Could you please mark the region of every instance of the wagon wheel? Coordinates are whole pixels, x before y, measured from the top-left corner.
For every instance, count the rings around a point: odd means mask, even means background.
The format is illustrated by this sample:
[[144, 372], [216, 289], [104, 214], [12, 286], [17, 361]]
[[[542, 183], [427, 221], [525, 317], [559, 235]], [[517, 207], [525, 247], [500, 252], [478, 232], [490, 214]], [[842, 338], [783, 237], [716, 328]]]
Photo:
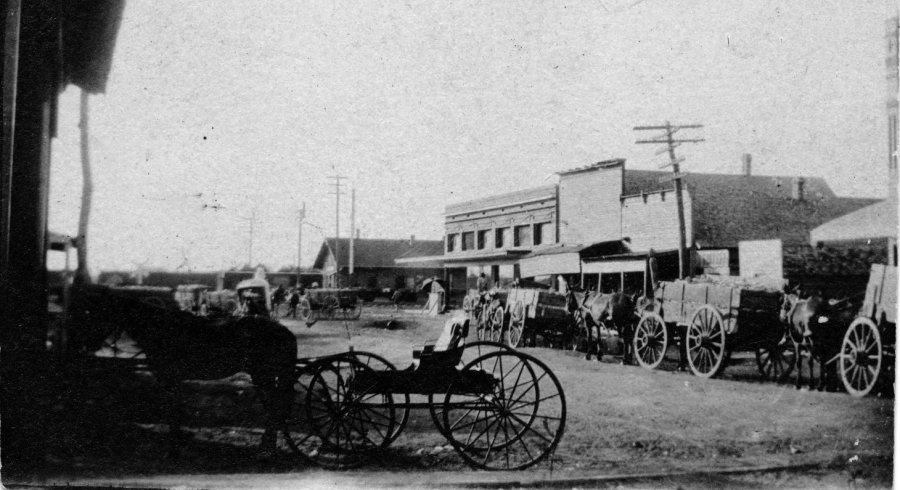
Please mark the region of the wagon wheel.
[[473, 467], [494, 470], [524, 469], [542, 461], [554, 451], [564, 433], [566, 416], [565, 396], [556, 376], [538, 359], [515, 350], [493, 352], [478, 358], [466, 365], [451, 385], [444, 399], [443, 425], [446, 429], [444, 434], [459, 454]]
[[[385, 446], [393, 442], [400, 434], [406, 426], [409, 418], [409, 408], [410, 398], [409, 394], [393, 393], [391, 395], [397, 416], [396, 425], [385, 443]], [[376, 371], [396, 371], [395, 365], [382, 356], [376, 354], [363, 351], [354, 351], [346, 354], [355, 358], [369, 367]]]
[[510, 317], [508, 326], [506, 330], [506, 340], [508, 345], [513, 348], [518, 347], [522, 339], [524, 331], [526, 315], [526, 308], [523, 302], [519, 299], [510, 309]]
[[477, 339], [481, 341], [485, 341], [489, 340], [489, 335], [485, 328], [486, 326], [484, 320], [484, 313], [483, 308], [475, 306], [471, 312], [472, 318], [472, 322], [476, 325], [476, 329]]
[[780, 382], [784, 382], [791, 374], [795, 366], [797, 357], [799, 354], [799, 345], [793, 341], [789, 335], [785, 334], [778, 342], [772, 342], [756, 349], [756, 361], [759, 372], [766, 380]]
[[336, 318], [336, 314], [339, 307], [339, 301], [337, 297], [333, 296], [328, 296], [324, 298], [322, 306], [322, 311], [319, 313], [320, 317], [329, 320], [333, 320]]
[[307, 298], [302, 298], [298, 304], [297, 311], [299, 316], [301, 320], [307, 324], [307, 326], [312, 326], [318, 319], [316, 314]]
[[353, 304], [343, 308], [343, 315], [345, 320], [357, 320], [360, 318], [362, 310], [362, 303], [358, 300], [353, 303]]
[[374, 385], [374, 370], [355, 357], [349, 355], [334, 358], [320, 365], [313, 375], [306, 395], [306, 410], [310, 431], [315, 435], [314, 446], [308, 454], [317, 463], [327, 467], [342, 468], [356, 466], [362, 463], [366, 455], [389, 444], [397, 426], [397, 415], [392, 397], [372, 392]]
[[463, 304], [462, 305], [463, 309], [467, 314], [471, 319], [471, 314], [474, 309], [472, 298], [470, 295], [466, 295], [463, 300]]
[[666, 324], [660, 315], [656, 313], [649, 313], [642, 317], [636, 328], [632, 344], [634, 352], [639, 365], [647, 369], [655, 369], [660, 365], [664, 358], [668, 348], [668, 333]]
[[871, 319], [864, 317], [859, 317], [852, 322], [844, 335], [838, 360], [838, 370], [842, 381], [849, 394], [855, 397], [861, 397], [869, 394], [875, 385], [881, 370], [883, 354], [881, 336], [877, 327]]
[[486, 340], [497, 342], [501, 342], [503, 335], [503, 323], [505, 315], [503, 308], [497, 307], [488, 313], [488, 318], [486, 321], [486, 327], [488, 331], [488, 338]]
[[[502, 343], [487, 341], [476, 341], [466, 345], [461, 355], [460, 362], [456, 367], [461, 368], [468, 364], [472, 361], [487, 354], [499, 351], [506, 351], [513, 350], [507, 345]], [[444, 406], [442, 402], [443, 393], [438, 395], [428, 395], [429, 410], [432, 420], [439, 432], [443, 435], [446, 431], [443, 421]]]
[[701, 377], [709, 378], [718, 374], [724, 366], [724, 362], [726, 351], [726, 340], [723, 320], [718, 311], [708, 305], [703, 305], [695, 312], [687, 329], [687, 359], [690, 367], [694, 374]]

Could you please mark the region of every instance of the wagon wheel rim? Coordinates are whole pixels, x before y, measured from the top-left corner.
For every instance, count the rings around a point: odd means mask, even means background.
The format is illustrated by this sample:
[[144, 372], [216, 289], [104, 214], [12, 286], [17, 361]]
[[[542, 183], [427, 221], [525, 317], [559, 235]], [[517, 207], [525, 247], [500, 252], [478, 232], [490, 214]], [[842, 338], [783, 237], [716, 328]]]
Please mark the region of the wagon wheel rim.
[[284, 442], [292, 452], [298, 455], [303, 461], [314, 461], [312, 455], [318, 445], [315, 434], [311, 429], [307, 418], [308, 414], [303, 408], [307, 405], [305, 401], [311, 381], [316, 369], [316, 365], [312, 364], [298, 368], [296, 374], [292, 388], [292, 401], [288, 417], [283, 421], [282, 432]]
[[324, 299], [322, 309], [323, 307], [323, 316], [328, 319], [334, 319], [338, 308], [339, 304], [338, 298], [333, 296], [329, 296]]
[[468, 464], [474, 467], [491, 470], [507, 470], [524, 469], [542, 461], [554, 451], [564, 433], [566, 416], [565, 396], [556, 376], [538, 359], [516, 351], [509, 350], [485, 355], [466, 365], [461, 372], [491, 379], [494, 385], [488, 390], [473, 394], [472, 381], [462, 376], [451, 385], [444, 399], [443, 423], [446, 428], [445, 436]]
[[[474, 360], [485, 355], [493, 352], [511, 350], [507, 344], [488, 341], [476, 341], [467, 344], [464, 348], [460, 358], [460, 362], [456, 367], [461, 369]], [[443, 414], [444, 410], [441, 397], [445, 394], [443, 393], [436, 395], [429, 395], [429, 412], [435, 426], [442, 435], [446, 435], [446, 429], [443, 423]]]
[[709, 378], [718, 374], [723, 367], [726, 350], [726, 340], [723, 321], [721, 316], [715, 309], [705, 304], [695, 312], [688, 327], [686, 343], [687, 359], [692, 372], [699, 377]]
[[314, 446], [309, 455], [315, 462], [325, 467], [342, 468], [357, 466], [363, 462], [368, 454], [389, 444], [397, 421], [393, 397], [371, 392], [372, 386], [360, 386], [360, 373], [372, 374], [374, 370], [353, 356], [349, 355], [335, 358], [321, 365], [312, 376], [306, 399], [307, 420], [318, 444]]
[[[410, 411], [409, 406], [411, 396], [407, 393], [393, 393], [388, 396], [392, 396], [395, 411], [397, 415], [395, 427], [386, 440], [384, 446], [388, 445], [397, 439], [407, 425]], [[355, 351], [349, 354], [370, 368], [376, 371], [396, 371], [395, 365], [382, 356], [372, 353], [364, 351]]]
[[489, 331], [489, 340], [496, 342], [501, 342], [503, 335], [503, 323], [504, 313], [502, 308], [496, 308], [488, 314], [488, 318], [486, 321], [487, 327]]
[[349, 320], [358, 320], [361, 316], [362, 310], [362, 306], [359, 300], [355, 300], [352, 305], [349, 305], [345, 308], [343, 308], [344, 319]]
[[478, 340], [485, 341], [490, 340], [485, 328], [485, 324], [483, 320], [484, 315], [483, 308], [473, 307], [472, 314], [472, 319], [476, 327], [477, 336]]
[[859, 317], [851, 323], [844, 335], [838, 360], [839, 365], [838, 369], [843, 385], [850, 395], [857, 397], [865, 396], [870, 393], [876, 384], [881, 370], [883, 355], [881, 336], [876, 324], [870, 319], [865, 317]]
[[517, 301], [510, 310], [510, 317], [506, 335], [507, 339], [507, 344], [511, 347], [518, 347], [522, 339], [525, 323], [525, 304], [521, 301]]
[[769, 345], [765, 345], [757, 348], [755, 355], [757, 367], [759, 372], [766, 380], [779, 382], [783, 382], [787, 380], [792, 372], [796, 364], [796, 360], [799, 353], [799, 346], [792, 339], [790, 335], [786, 334], [778, 342], [774, 342]]
[[661, 317], [654, 312], [643, 317], [636, 328], [633, 340], [633, 350], [639, 365], [647, 369], [656, 369], [662, 362], [668, 347], [668, 337], [667, 326]]

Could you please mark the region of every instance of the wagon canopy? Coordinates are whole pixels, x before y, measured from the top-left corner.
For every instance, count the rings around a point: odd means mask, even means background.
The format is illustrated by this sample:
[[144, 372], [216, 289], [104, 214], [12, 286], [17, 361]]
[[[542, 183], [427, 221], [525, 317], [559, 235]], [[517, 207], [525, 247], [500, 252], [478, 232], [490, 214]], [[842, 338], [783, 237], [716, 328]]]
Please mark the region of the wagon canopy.
[[582, 272], [582, 261], [604, 256], [613, 255], [630, 252], [628, 244], [621, 240], [613, 240], [594, 243], [587, 245], [573, 245], [559, 244], [537, 250], [527, 255], [520, 260], [521, 277], [532, 277], [556, 274], [577, 274]]

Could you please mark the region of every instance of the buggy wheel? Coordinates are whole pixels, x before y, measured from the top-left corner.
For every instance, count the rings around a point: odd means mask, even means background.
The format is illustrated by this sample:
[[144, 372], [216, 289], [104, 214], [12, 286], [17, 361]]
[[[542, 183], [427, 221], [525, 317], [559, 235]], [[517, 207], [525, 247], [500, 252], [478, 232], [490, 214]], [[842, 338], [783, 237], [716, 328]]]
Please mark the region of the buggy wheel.
[[497, 307], [485, 314], [489, 317], [486, 321], [489, 334], [488, 340], [495, 342], [502, 342], [503, 338], [503, 323], [505, 315], [503, 308]]
[[[477, 341], [468, 344], [465, 346], [461, 355], [460, 362], [456, 367], [461, 368], [478, 358], [493, 352], [513, 350], [506, 344], [488, 341]], [[435, 426], [442, 435], [446, 434], [446, 429], [443, 423], [444, 406], [441, 399], [443, 394], [437, 395], [429, 395], [429, 411], [433, 422]]]
[[864, 317], [859, 317], [852, 322], [844, 335], [838, 360], [838, 370], [842, 381], [849, 394], [855, 397], [861, 397], [870, 393], [875, 385], [881, 370], [883, 354], [881, 336], [877, 327], [871, 319]]
[[506, 330], [506, 337], [507, 345], [514, 348], [519, 346], [524, 332], [526, 313], [526, 308], [523, 302], [520, 300], [515, 303], [510, 309], [510, 317], [508, 326]]
[[362, 306], [358, 299], [353, 305], [342, 309], [344, 320], [357, 320], [360, 318], [362, 310]]
[[306, 298], [301, 298], [300, 302], [298, 303], [297, 312], [301, 320], [310, 326], [316, 322], [317, 318], [315, 318], [314, 313], [311, 307], [309, 300]]
[[761, 346], [756, 349], [756, 361], [758, 370], [764, 379], [771, 381], [782, 382], [786, 381], [794, 369], [799, 351], [799, 347], [788, 335], [784, 335], [778, 342], [774, 342]]
[[312, 377], [306, 399], [307, 419], [310, 425], [310, 432], [316, 435], [319, 444], [308, 454], [314, 461], [326, 467], [341, 468], [356, 466], [362, 463], [367, 454], [389, 445], [397, 423], [393, 397], [373, 392], [376, 382], [375, 371], [353, 355], [345, 355], [330, 359], [319, 365]]
[[324, 299], [320, 316], [327, 320], [334, 320], [339, 306], [339, 302], [337, 297], [333, 296], [329, 296]]
[[[384, 445], [388, 445], [396, 440], [406, 426], [409, 418], [409, 408], [410, 398], [409, 394], [394, 393], [386, 396], [392, 397], [396, 413], [396, 425]], [[355, 358], [370, 368], [376, 371], [396, 371], [396, 367], [389, 361], [385, 358], [376, 354], [363, 351], [355, 351], [345, 354]]]
[[666, 324], [660, 315], [656, 313], [649, 313], [644, 316], [637, 325], [632, 343], [633, 351], [640, 366], [649, 369], [656, 369], [662, 362], [668, 348], [668, 333]]
[[554, 451], [564, 433], [566, 414], [565, 396], [557, 378], [546, 365], [534, 357], [512, 350], [489, 353], [476, 359], [464, 366], [450, 386], [443, 403], [443, 420], [444, 434], [459, 454], [473, 467], [494, 470], [524, 469], [542, 461]]
[[289, 415], [282, 428], [283, 438], [285, 443], [291, 451], [298, 455], [304, 460], [313, 461], [312, 454], [320, 445], [314, 432], [310, 430], [311, 425], [309, 421], [307, 412], [303, 409], [311, 381], [314, 374], [319, 367], [317, 362], [304, 366], [298, 367], [293, 385], [292, 400]]
[[703, 305], [695, 312], [687, 329], [686, 345], [687, 349], [687, 359], [692, 372], [698, 376], [708, 378], [713, 377], [719, 373], [724, 366], [724, 362], [726, 350], [726, 340], [723, 320], [720, 314], [715, 309], [708, 305]]

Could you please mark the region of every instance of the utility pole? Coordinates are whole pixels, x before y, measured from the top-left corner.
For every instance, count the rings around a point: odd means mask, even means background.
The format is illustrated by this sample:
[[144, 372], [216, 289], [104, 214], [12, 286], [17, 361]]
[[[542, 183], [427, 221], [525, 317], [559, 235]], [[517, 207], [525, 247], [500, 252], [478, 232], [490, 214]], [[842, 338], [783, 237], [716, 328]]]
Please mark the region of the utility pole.
[[344, 185], [341, 181], [347, 177], [336, 175], [328, 177], [334, 181], [335, 190], [329, 193], [335, 195], [336, 201], [336, 213], [335, 215], [336, 225], [334, 254], [335, 262], [335, 271], [334, 288], [340, 288], [340, 278], [339, 274], [340, 266], [340, 245], [339, 241], [340, 213], [340, 197], [342, 193], [342, 188]]
[[297, 286], [299, 287], [301, 284], [301, 278], [302, 264], [301, 260], [302, 256], [302, 231], [303, 223], [306, 214], [306, 210], [305, 201], [304, 201], [300, 210], [299, 209], [298, 226], [298, 238], [297, 261]]
[[356, 201], [355, 194], [355, 188], [351, 188], [351, 227], [349, 241], [349, 266], [348, 270], [351, 277], [354, 273], [355, 237], [356, 230], [355, 225], [355, 205]]
[[681, 279], [685, 278], [685, 274], [687, 258], [686, 243], [686, 222], [684, 212], [683, 191], [682, 178], [686, 175], [680, 172], [680, 164], [684, 161], [684, 157], [676, 157], [675, 148], [685, 143], [698, 143], [706, 140], [699, 138], [674, 139], [675, 132], [685, 129], [699, 129], [704, 127], [700, 124], [674, 125], [667, 121], [664, 126], [637, 126], [632, 129], [636, 131], [664, 131], [665, 133], [660, 137], [644, 140], [637, 140], [635, 144], [663, 144], [667, 147], [658, 151], [656, 155], [668, 153], [669, 161], [658, 166], [662, 168], [672, 166], [673, 174], [660, 179], [660, 183], [674, 181], [679, 227], [679, 275]]

